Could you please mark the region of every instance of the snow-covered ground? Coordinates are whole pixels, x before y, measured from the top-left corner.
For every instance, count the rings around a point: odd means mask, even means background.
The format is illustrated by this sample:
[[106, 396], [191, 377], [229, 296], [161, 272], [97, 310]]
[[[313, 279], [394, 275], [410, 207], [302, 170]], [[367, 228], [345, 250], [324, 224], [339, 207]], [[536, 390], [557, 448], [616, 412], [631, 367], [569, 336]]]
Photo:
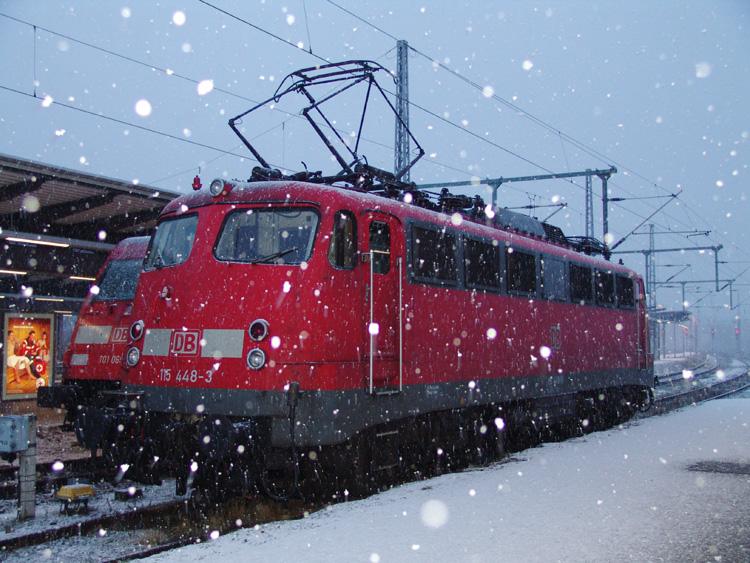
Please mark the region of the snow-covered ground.
[[299, 521], [279, 522], [236, 532], [207, 543], [179, 549], [153, 558], [158, 562], [217, 561], [414, 561], [750, 561], [750, 475], [691, 471], [688, 466], [705, 461], [734, 462], [750, 468], [750, 399], [724, 399], [690, 407], [668, 415], [641, 420], [623, 427], [558, 444], [547, 444], [515, 456], [512, 460], [485, 468], [406, 485], [364, 500], [337, 505]]

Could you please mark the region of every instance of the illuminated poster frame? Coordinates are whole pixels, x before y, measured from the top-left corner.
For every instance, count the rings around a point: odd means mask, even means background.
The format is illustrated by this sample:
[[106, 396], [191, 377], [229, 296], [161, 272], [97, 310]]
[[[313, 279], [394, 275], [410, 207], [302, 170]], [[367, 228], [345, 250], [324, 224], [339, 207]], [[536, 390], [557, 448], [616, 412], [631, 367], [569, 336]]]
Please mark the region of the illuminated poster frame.
[[55, 320], [53, 314], [19, 313], [6, 313], [4, 317], [3, 344], [2, 400], [32, 399], [36, 397], [36, 391], [39, 386], [50, 385], [54, 378], [54, 363]]

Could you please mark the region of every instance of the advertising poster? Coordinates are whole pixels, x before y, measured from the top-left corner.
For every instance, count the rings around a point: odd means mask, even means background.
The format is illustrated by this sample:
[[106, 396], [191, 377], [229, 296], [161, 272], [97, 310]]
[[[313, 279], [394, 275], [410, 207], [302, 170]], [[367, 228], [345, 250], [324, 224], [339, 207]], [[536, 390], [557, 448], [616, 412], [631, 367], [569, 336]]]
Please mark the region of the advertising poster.
[[2, 400], [35, 398], [38, 386], [49, 385], [53, 378], [54, 354], [53, 348], [54, 336], [54, 316], [50, 314], [6, 314], [3, 335], [4, 364], [2, 386]]

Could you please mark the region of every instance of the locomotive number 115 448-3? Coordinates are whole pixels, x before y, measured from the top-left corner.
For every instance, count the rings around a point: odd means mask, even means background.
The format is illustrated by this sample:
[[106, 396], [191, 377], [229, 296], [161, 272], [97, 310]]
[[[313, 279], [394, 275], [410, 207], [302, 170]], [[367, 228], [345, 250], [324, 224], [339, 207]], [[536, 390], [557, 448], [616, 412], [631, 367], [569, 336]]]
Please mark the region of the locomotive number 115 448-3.
[[201, 371], [197, 369], [178, 369], [173, 371], [171, 368], [161, 368], [159, 374], [159, 380], [165, 382], [170, 382], [174, 376], [174, 382], [183, 383], [195, 383], [199, 382], [207, 383], [211, 383], [215, 372], [212, 370]]

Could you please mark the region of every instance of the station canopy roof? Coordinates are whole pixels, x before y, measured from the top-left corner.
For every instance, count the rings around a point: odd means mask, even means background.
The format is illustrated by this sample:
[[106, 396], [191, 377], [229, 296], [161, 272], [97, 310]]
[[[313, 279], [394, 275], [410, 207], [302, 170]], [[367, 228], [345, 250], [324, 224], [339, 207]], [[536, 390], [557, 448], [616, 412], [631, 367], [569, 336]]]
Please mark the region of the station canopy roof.
[[152, 187], [90, 174], [0, 154], [0, 241], [3, 259], [0, 265], [0, 308], [7, 310], [77, 309], [111, 248], [123, 238], [150, 234], [163, 207], [180, 194]]

